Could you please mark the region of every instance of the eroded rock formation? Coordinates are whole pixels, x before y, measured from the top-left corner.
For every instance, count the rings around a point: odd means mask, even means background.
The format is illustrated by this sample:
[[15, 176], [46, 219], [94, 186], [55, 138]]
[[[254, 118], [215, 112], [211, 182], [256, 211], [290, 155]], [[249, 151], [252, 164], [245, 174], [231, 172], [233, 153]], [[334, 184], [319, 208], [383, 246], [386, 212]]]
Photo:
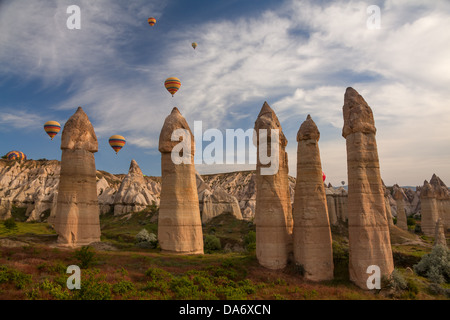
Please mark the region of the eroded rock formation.
[[[287, 144], [287, 140], [284, 135], [279, 121], [274, 112], [265, 101], [261, 110], [255, 123], [257, 154], [256, 181], [256, 204], [255, 213], [256, 235], [256, 255], [259, 262], [262, 266], [271, 269], [280, 269], [286, 266], [292, 243], [292, 210], [289, 187], [287, 154], [285, 148]], [[271, 162], [264, 164], [261, 158], [261, 153], [267, 156], [274, 154]], [[275, 134], [276, 141], [272, 141], [273, 134]], [[266, 134], [267, 139], [264, 142], [263, 135]]]
[[407, 223], [407, 219], [404, 205], [406, 196], [403, 191], [398, 185], [394, 185], [393, 188], [393, 196], [396, 202], [397, 208], [397, 227], [401, 229], [406, 231], [408, 230]]
[[[308, 115], [307, 119], [302, 124], [297, 135], [298, 146], [297, 153], [297, 176], [294, 200], [293, 215], [294, 224], [293, 233], [293, 243], [294, 259], [296, 264], [303, 266], [304, 273], [304, 277], [309, 280], [318, 281], [329, 280], [333, 278], [333, 258], [331, 233], [327, 207], [327, 202], [324, 185], [322, 179], [322, 171], [319, 147], [318, 142], [320, 135], [318, 128], [310, 116]], [[335, 213], [333, 219], [337, 219]]]
[[79, 107], [76, 112], [66, 123], [63, 130], [61, 140], [61, 145], [62, 153], [60, 179], [59, 183], [55, 221], [55, 229], [58, 234], [58, 244], [64, 246], [81, 246], [100, 241], [100, 233], [99, 210], [96, 183], [96, 173], [94, 153], [98, 151], [98, 144], [94, 129], [85, 112]]
[[129, 172], [124, 179], [123, 179], [119, 189], [115, 195], [114, 200], [114, 215], [119, 215], [131, 212], [137, 212], [143, 210], [150, 204], [159, 204], [159, 199], [154, 194], [151, 189], [148, 188], [143, 174], [137, 162], [133, 159], [130, 164]]
[[447, 247], [447, 243], [445, 235], [445, 231], [443, 222], [441, 218], [439, 218], [436, 223], [435, 229], [435, 233], [434, 246], [439, 245], [446, 247]]
[[[195, 143], [193, 135], [186, 121], [177, 108], [174, 108], [169, 116], [166, 118], [159, 137], [159, 150], [161, 153], [161, 162], [162, 182], [158, 223], [158, 239], [162, 250], [168, 252], [182, 254], [203, 254], [203, 237], [196, 181], [196, 173], [194, 165], [194, 161]], [[187, 163], [182, 162], [176, 165], [172, 159], [172, 152], [175, 147], [180, 144], [181, 139], [187, 139], [183, 142], [187, 143], [190, 137], [190, 144], [188, 147], [188, 155], [184, 154], [185, 150], [183, 150], [183, 157], [190, 156]], [[172, 135], [176, 129], [181, 129], [187, 134], [177, 142], [172, 140]]]
[[377, 147], [375, 135], [376, 131], [372, 110], [363, 98], [352, 88], [347, 88], [345, 95], [343, 108], [344, 124], [342, 135], [346, 139], [347, 155], [348, 189], [348, 216], [349, 238], [349, 266], [350, 280], [360, 287], [366, 289], [368, 276], [367, 268], [373, 265], [380, 267], [381, 276], [389, 276], [394, 268], [388, 223], [386, 215], [383, 189], [381, 180]]
[[202, 219], [202, 223], [206, 223], [213, 218], [219, 215], [228, 213], [234, 216], [237, 220], [243, 220], [238, 201], [235, 197], [229, 194], [224, 190], [220, 187], [217, 187], [213, 190], [206, 184], [200, 175], [196, 172], [196, 178], [200, 209]]
[[431, 237], [435, 235], [435, 229], [436, 223], [439, 217], [438, 207], [436, 197], [436, 193], [434, 187], [429, 183], [425, 180], [420, 192], [421, 206], [421, 229], [424, 234]]

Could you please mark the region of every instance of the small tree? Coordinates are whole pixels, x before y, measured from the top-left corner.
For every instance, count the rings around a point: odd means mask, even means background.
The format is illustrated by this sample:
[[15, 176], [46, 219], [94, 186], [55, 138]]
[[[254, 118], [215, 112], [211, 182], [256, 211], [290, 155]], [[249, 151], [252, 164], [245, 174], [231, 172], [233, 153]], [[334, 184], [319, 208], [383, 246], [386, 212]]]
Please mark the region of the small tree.
[[91, 266], [95, 261], [95, 252], [92, 247], [88, 246], [82, 246], [82, 247], [74, 252], [74, 257], [81, 262], [80, 267], [81, 268], [87, 268]]
[[211, 253], [214, 251], [216, 251], [221, 250], [221, 246], [220, 239], [213, 235], [209, 235], [209, 234], [205, 236], [204, 241], [204, 249], [207, 253]]
[[3, 223], [6, 229], [13, 231], [18, 229], [17, 223], [15, 221], [13, 217], [6, 219]]

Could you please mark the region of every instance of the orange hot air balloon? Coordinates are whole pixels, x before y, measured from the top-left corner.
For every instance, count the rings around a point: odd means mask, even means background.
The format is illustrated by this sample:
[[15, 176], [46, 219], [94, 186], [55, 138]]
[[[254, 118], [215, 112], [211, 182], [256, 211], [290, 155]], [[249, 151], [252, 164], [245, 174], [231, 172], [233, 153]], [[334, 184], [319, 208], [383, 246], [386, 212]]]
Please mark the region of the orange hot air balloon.
[[172, 94], [172, 98], [176, 92], [177, 92], [181, 85], [181, 83], [179, 79], [175, 77], [170, 77], [165, 80], [165, 88]]
[[44, 124], [44, 129], [49, 136], [50, 136], [51, 140], [58, 134], [61, 129], [61, 125], [58, 122], [54, 121], [49, 121]]
[[156, 22], [156, 19], [154, 17], [150, 17], [149, 19], [148, 17], [148, 22], [150, 26], [154, 26]]
[[192, 46], [194, 49], [195, 50], [197, 46], [197, 44], [198, 43], [194, 42], [193, 41]]
[[126, 143], [126, 141], [124, 137], [120, 135], [114, 135], [109, 138], [109, 143], [116, 153], [117, 154], [123, 147]]

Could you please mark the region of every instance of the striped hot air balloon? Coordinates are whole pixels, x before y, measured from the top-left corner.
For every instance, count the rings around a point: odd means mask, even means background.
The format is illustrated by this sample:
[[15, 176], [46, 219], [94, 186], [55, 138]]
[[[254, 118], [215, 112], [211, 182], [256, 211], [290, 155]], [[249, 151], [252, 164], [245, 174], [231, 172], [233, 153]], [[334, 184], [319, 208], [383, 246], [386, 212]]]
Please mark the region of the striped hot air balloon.
[[192, 46], [194, 49], [195, 50], [197, 46], [197, 44], [198, 43], [194, 42], [193, 41]]
[[44, 124], [44, 129], [49, 136], [50, 136], [51, 140], [58, 134], [61, 129], [61, 125], [58, 122], [54, 121], [49, 121]]
[[148, 17], [148, 22], [150, 26], [154, 26], [156, 22], [156, 19], [154, 17], [150, 17], [149, 19]]
[[19, 151], [9, 151], [6, 156], [8, 160], [26, 160], [27, 158], [25, 154], [23, 152]]
[[172, 97], [177, 92], [181, 85], [181, 83], [179, 79], [175, 77], [170, 77], [165, 80], [165, 87], [172, 95]]
[[109, 143], [111, 147], [115, 150], [116, 154], [119, 152], [126, 143], [126, 141], [124, 137], [120, 135], [114, 135], [109, 138]]

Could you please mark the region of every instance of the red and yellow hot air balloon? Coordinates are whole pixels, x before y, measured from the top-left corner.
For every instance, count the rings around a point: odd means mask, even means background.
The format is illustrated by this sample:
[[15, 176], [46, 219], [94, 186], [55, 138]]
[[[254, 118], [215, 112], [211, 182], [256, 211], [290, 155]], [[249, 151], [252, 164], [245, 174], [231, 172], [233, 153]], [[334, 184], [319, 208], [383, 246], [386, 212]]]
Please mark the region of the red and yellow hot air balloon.
[[114, 135], [109, 138], [109, 143], [111, 147], [115, 150], [116, 154], [121, 150], [126, 143], [126, 141], [124, 137], [120, 135]]
[[175, 77], [170, 77], [165, 80], [165, 87], [172, 95], [172, 97], [177, 92], [181, 85], [181, 83], [179, 79]]
[[192, 46], [194, 49], [195, 50], [197, 46], [197, 44], [198, 43], [194, 42], [193, 41]]
[[23, 152], [19, 151], [11, 151], [6, 154], [6, 158], [9, 160], [26, 160], [27, 158], [26, 156]]
[[61, 129], [61, 125], [58, 122], [54, 121], [49, 121], [44, 124], [44, 129], [49, 136], [50, 136], [51, 140], [58, 134]]
[[156, 19], [154, 17], [150, 17], [149, 19], [148, 17], [148, 22], [150, 26], [154, 26], [156, 22]]
[[325, 181], [326, 177], [325, 173], [323, 172], [322, 171], [322, 175], [323, 183]]

